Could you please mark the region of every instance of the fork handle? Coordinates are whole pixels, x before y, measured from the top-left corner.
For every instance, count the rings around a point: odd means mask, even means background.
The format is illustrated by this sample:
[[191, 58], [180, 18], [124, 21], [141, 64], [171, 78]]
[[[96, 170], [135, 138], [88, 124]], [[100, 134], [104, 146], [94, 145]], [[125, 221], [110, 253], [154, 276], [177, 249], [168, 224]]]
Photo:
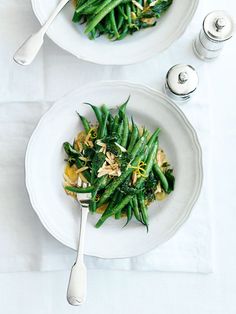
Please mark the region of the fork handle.
[[86, 297], [87, 283], [87, 272], [86, 267], [83, 261], [81, 262], [76, 262], [73, 266], [71, 270], [67, 294], [67, 299], [70, 304], [74, 306], [82, 305], [85, 301]]
[[86, 297], [87, 285], [87, 272], [86, 267], [84, 263], [84, 246], [85, 234], [88, 212], [88, 208], [82, 208], [81, 213], [80, 233], [79, 238], [78, 252], [76, 261], [71, 270], [67, 293], [67, 299], [70, 304], [75, 306], [82, 305], [85, 301]]
[[14, 61], [19, 64], [22, 65], [27, 65], [31, 64], [37, 55], [44, 41], [44, 36], [50, 26], [56, 17], [64, 7], [70, 0], [61, 0], [48, 19], [45, 23], [40, 29], [39, 31], [29, 37], [20, 47], [16, 52], [13, 57]]

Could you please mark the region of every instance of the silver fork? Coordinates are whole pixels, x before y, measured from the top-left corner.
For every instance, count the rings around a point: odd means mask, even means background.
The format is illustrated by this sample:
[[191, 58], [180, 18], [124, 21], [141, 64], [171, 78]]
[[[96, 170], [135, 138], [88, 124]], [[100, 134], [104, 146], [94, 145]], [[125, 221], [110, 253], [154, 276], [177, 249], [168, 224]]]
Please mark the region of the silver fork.
[[14, 61], [21, 65], [30, 65], [37, 55], [44, 41], [44, 36], [50, 26], [57, 16], [65, 6], [70, 0], [61, 0], [48, 19], [42, 27], [37, 32], [32, 35], [22, 44], [13, 57]]
[[[81, 207], [81, 218], [80, 225], [79, 240], [76, 260], [71, 270], [68, 287], [67, 294], [67, 299], [70, 304], [74, 306], [80, 305], [84, 303], [86, 298], [87, 282], [87, 271], [86, 267], [84, 263], [84, 247], [85, 233], [87, 220], [89, 209], [89, 202], [91, 198], [91, 193], [86, 193], [82, 194], [77, 194], [77, 199]], [[86, 188], [88, 185], [83, 182], [82, 187]], [[78, 183], [79, 187], [81, 182], [79, 178]]]

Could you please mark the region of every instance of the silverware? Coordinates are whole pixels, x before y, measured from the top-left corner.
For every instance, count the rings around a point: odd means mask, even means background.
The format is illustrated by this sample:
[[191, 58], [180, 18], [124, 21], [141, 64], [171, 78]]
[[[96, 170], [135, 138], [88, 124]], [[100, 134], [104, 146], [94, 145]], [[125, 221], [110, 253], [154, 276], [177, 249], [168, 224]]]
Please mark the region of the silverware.
[[44, 36], [50, 26], [56, 17], [64, 7], [70, 0], [61, 0], [49, 18], [46, 22], [40, 29], [40, 30], [29, 37], [20, 47], [16, 52], [13, 58], [15, 62], [21, 65], [30, 65], [37, 55], [44, 41]]
[[[89, 211], [89, 204], [91, 197], [91, 193], [86, 193], [82, 194], [77, 194], [77, 199], [81, 207], [81, 219], [80, 226], [79, 241], [76, 260], [71, 270], [68, 287], [67, 294], [67, 299], [70, 304], [74, 306], [80, 305], [84, 303], [86, 298], [87, 282], [87, 271], [86, 267], [84, 263], [84, 247], [85, 233], [88, 213]], [[88, 186], [86, 183], [81, 184], [84, 188]], [[79, 185], [82, 183], [80, 182], [77, 184]]]

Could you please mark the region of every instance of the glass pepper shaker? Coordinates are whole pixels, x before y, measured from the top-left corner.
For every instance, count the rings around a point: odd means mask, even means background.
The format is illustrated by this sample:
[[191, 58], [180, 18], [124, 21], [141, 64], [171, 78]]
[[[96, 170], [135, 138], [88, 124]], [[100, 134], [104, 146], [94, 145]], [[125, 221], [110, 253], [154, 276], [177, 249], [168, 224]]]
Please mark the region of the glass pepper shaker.
[[183, 64], [177, 64], [170, 68], [168, 72], [167, 71], [165, 86], [165, 93], [172, 99], [178, 102], [185, 102], [189, 100], [197, 88], [199, 80], [198, 75], [196, 71], [191, 65]]

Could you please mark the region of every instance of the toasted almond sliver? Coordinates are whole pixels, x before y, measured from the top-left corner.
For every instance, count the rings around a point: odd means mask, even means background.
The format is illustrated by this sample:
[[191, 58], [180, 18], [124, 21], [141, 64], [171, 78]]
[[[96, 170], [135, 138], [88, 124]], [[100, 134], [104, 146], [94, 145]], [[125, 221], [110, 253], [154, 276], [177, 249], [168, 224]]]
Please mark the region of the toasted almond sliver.
[[82, 156], [78, 158], [83, 161], [88, 161], [88, 159], [89, 158], [85, 157]]
[[163, 150], [161, 149], [159, 149], [157, 153], [157, 162], [160, 167], [164, 164], [163, 163], [167, 162], [166, 156]]
[[96, 144], [100, 146], [104, 146], [106, 144], [104, 143], [100, 140], [98, 140], [97, 139]]
[[103, 172], [99, 173], [98, 173], [97, 177], [99, 178], [107, 174]]
[[161, 185], [160, 182], [159, 182], [156, 189], [155, 194], [157, 193], [161, 193], [162, 191]]
[[104, 147], [103, 145], [99, 151], [100, 152], [104, 153], [105, 155], [106, 151], [106, 144]]
[[88, 169], [88, 168], [89, 167], [85, 166], [80, 168], [76, 171], [76, 173], [80, 173]]
[[148, 25], [152, 25], [155, 21], [155, 18], [142, 18], [142, 22], [144, 22], [148, 24]]
[[141, 10], [143, 10], [143, 6], [136, 1], [134, 0], [132, 0], [132, 2], [135, 6]]
[[112, 162], [116, 161], [115, 160], [115, 155], [114, 154], [110, 152], [106, 152], [106, 155], [108, 159]]
[[110, 158], [105, 158], [106, 162], [111, 165], [112, 164], [112, 160], [108, 159]]
[[88, 183], [89, 183], [87, 179], [86, 179], [82, 173], [79, 173], [79, 176], [83, 182]]
[[77, 143], [78, 147], [79, 147], [79, 151], [82, 152], [83, 150], [83, 145], [81, 143]]
[[137, 174], [135, 170], [132, 175], [132, 181], [133, 185], [135, 185], [137, 181]]
[[79, 175], [77, 183], [78, 188], [79, 187], [83, 186], [82, 185], [82, 181]]
[[155, 6], [158, 2], [158, 0], [156, 0], [152, 2], [149, 4], [149, 7], [151, 7]]
[[118, 146], [121, 150], [122, 152], [126, 152], [127, 151], [124, 147], [119, 144], [115, 142], [116, 146]]

